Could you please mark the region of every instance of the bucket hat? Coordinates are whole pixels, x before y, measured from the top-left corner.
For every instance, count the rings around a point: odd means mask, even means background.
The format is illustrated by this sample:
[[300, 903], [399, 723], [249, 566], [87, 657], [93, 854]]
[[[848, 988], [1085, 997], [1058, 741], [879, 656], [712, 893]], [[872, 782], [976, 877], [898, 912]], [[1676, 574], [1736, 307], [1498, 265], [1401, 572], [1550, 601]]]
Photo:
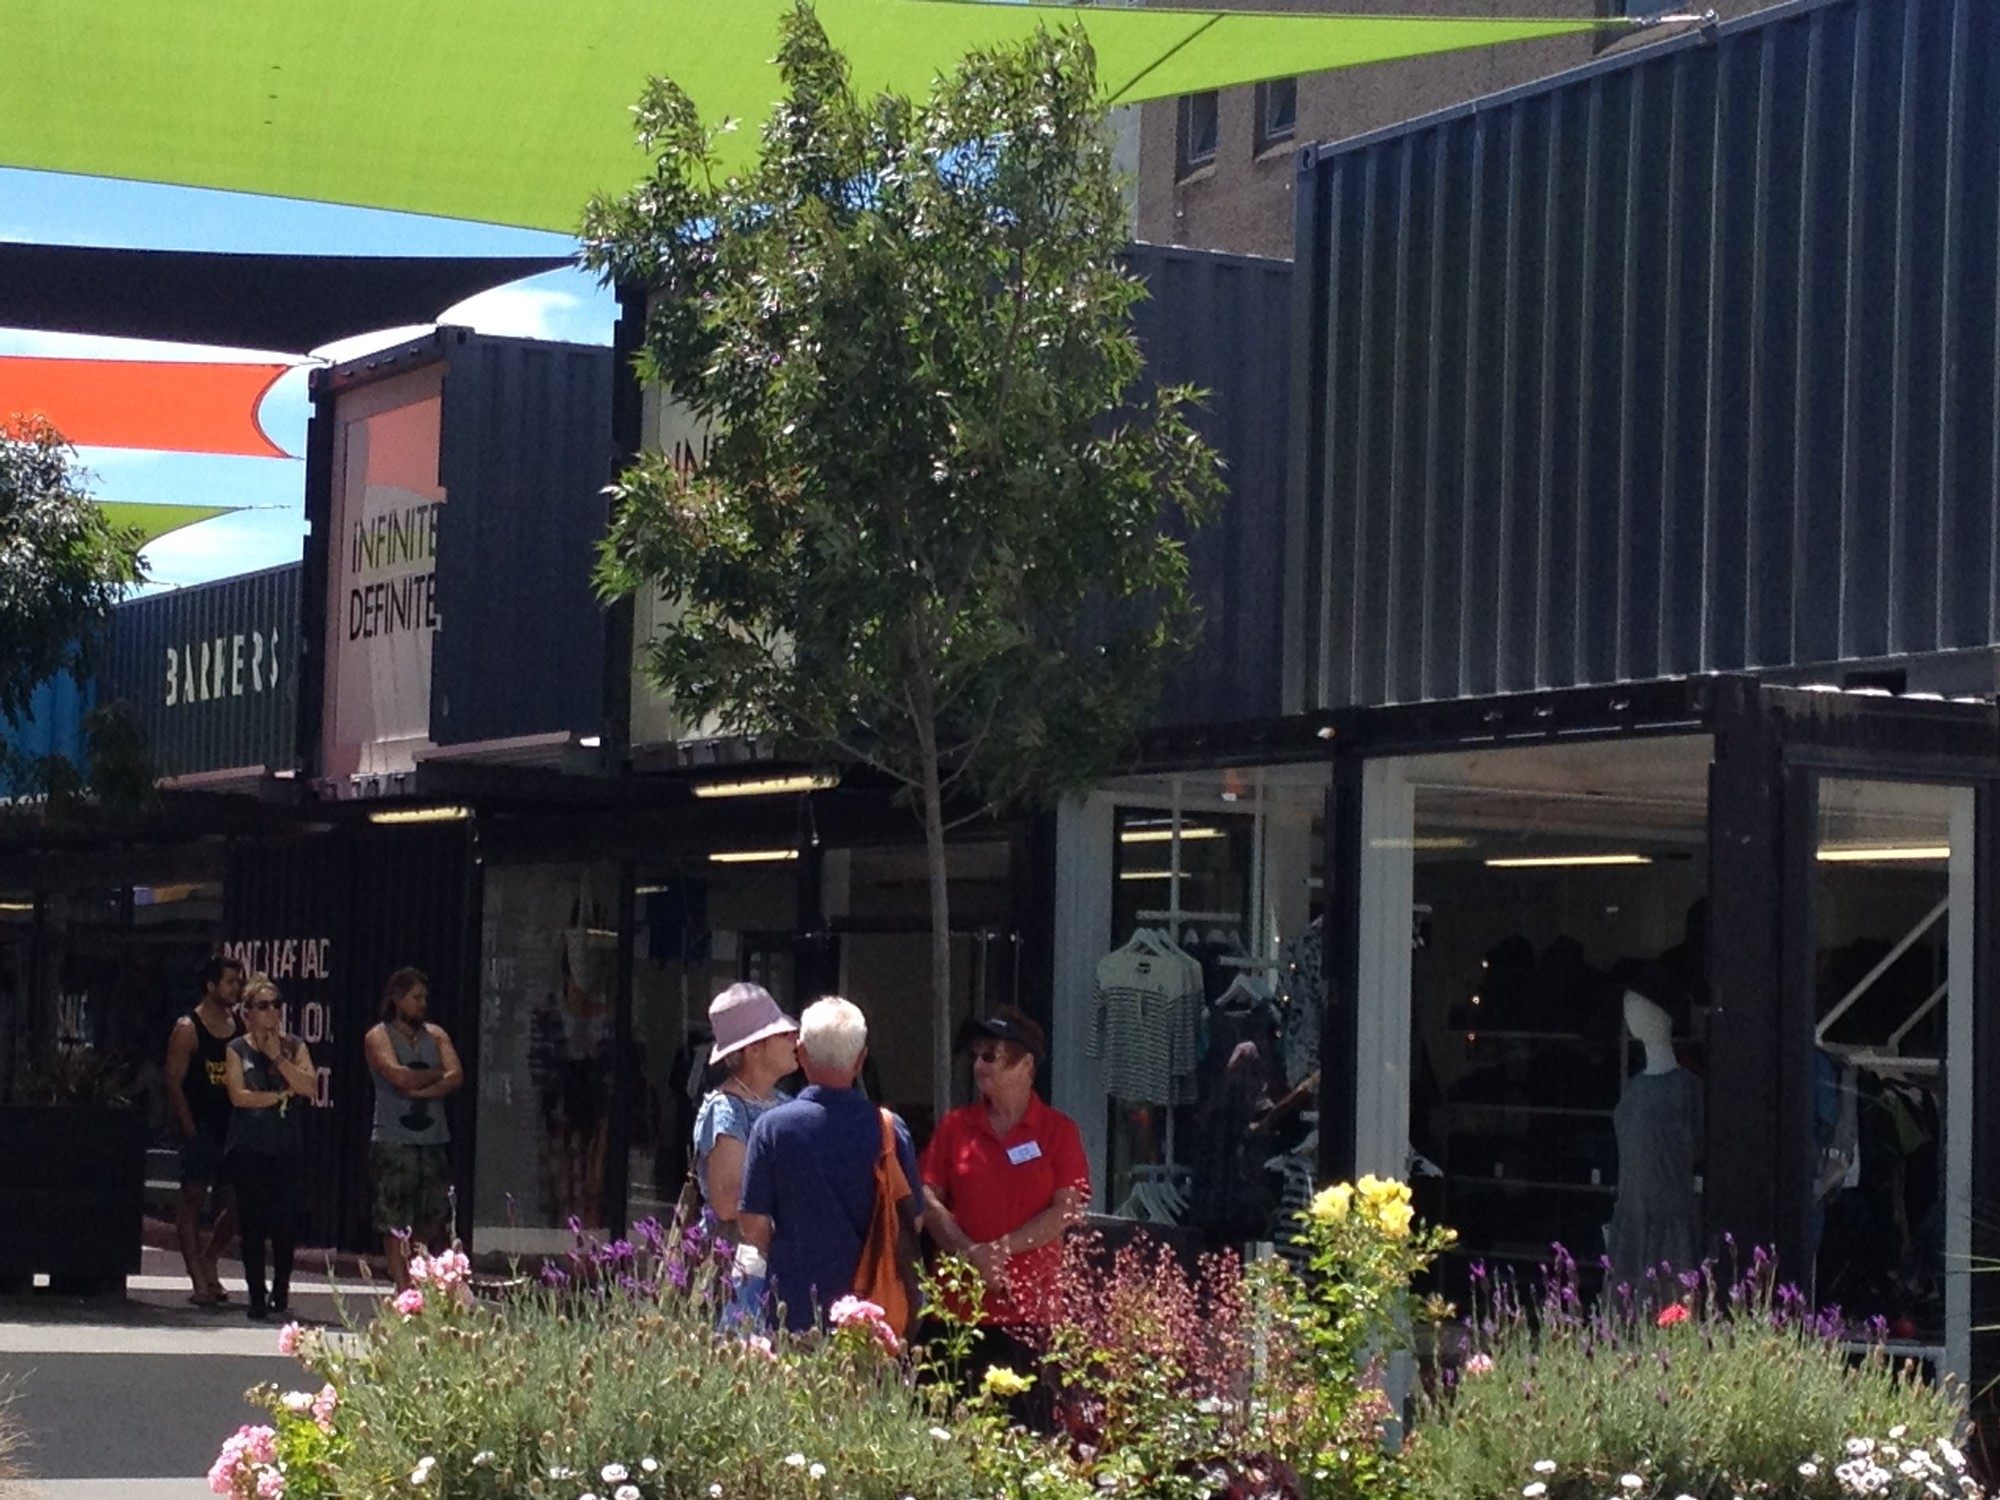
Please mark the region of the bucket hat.
[[714, 997], [707, 1012], [714, 1039], [709, 1062], [713, 1065], [757, 1042], [776, 1035], [797, 1033], [797, 1023], [783, 1012], [769, 992], [755, 983], [738, 982]]

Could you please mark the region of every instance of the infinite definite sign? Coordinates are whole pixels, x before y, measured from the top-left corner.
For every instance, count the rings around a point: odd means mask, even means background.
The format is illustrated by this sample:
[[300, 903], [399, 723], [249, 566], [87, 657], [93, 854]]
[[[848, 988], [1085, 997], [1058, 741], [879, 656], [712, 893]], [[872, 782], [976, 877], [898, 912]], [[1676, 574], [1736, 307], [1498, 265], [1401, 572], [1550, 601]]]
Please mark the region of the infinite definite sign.
[[324, 765], [329, 776], [384, 774], [413, 769], [416, 751], [429, 743], [432, 651], [440, 620], [436, 587], [438, 528], [445, 495], [437, 477], [441, 428], [441, 371], [435, 367], [359, 389], [341, 398], [337, 418], [327, 624], [329, 662]]

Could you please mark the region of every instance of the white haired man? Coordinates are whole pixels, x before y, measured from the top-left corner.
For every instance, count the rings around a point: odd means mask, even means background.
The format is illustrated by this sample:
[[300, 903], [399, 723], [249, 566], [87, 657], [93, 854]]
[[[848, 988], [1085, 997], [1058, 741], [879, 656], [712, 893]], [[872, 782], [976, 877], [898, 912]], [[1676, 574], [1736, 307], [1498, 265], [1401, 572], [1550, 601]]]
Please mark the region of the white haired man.
[[[753, 1288], [758, 1275], [768, 1275], [763, 1304], [765, 1318], [779, 1305], [788, 1329], [809, 1330], [833, 1303], [851, 1293], [875, 1204], [875, 1168], [883, 1147], [881, 1115], [858, 1085], [867, 1050], [867, 1021], [858, 1007], [839, 997], [825, 997], [808, 1006], [799, 1019], [797, 1057], [808, 1084], [797, 1097], [759, 1116], [751, 1132], [742, 1172], [739, 1266]], [[891, 1115], [898, 1156], [913, 1196], [903, 1205], [913, 1225], [923, 1213], [921, 1180], [907, 1126]]]

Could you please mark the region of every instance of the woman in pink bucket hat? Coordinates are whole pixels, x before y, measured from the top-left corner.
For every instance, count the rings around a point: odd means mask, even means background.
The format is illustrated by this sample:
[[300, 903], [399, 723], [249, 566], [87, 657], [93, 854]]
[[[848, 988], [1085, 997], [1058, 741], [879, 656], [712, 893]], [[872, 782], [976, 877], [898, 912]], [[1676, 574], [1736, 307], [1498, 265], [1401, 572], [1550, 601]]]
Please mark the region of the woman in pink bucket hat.
[[798, 1027], [763, 986], [744, 982], [732, 985], [712, 999], [708, 1014], [714, 1041], [710, 1062], [728, 1068], [728, 1078], [703, 1100], [695, 1122], [691, 1174], [702, 1203], [721, 1224], [733, 1224], [739, 1213], [742, 1169], [748, 1137], [756, 1118], [785, 1098], [776, 1085], [797, 1069], [794, 1046]]

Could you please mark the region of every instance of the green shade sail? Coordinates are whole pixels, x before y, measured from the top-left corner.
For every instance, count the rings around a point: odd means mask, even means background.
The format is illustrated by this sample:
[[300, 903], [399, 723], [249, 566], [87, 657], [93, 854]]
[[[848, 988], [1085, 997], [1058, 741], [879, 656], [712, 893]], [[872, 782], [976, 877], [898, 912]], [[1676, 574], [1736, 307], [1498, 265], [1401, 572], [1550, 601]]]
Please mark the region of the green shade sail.
[[[772, 59], [785, 0], [0, 0], [0, 165], [354, 204], [570, 232], [592, 192], [625, 188], [648, 166], [632, 140], [630, 111], [650, 75], [670, 76], [690, 92], [706, 120], [744, 122], [725, 148], [748, 160], [778, 85]], [[818, 0], [818, 15], [864, 90], [920, 94], [970, 50], [1021, 40], [1039, 25], [1083, 24], [1096, 50], [1106, 99], [1126, 104], [1264, 80], [1591, 30], [1595, 21], [1412, 18], [1008, 4], [979, 0]]]
[[238, 507], [98, 501], [99, 506], [117, 527], [138, 530], [141, 535], [141, 546], [148, 544], [168, 534], [235, 511]]

